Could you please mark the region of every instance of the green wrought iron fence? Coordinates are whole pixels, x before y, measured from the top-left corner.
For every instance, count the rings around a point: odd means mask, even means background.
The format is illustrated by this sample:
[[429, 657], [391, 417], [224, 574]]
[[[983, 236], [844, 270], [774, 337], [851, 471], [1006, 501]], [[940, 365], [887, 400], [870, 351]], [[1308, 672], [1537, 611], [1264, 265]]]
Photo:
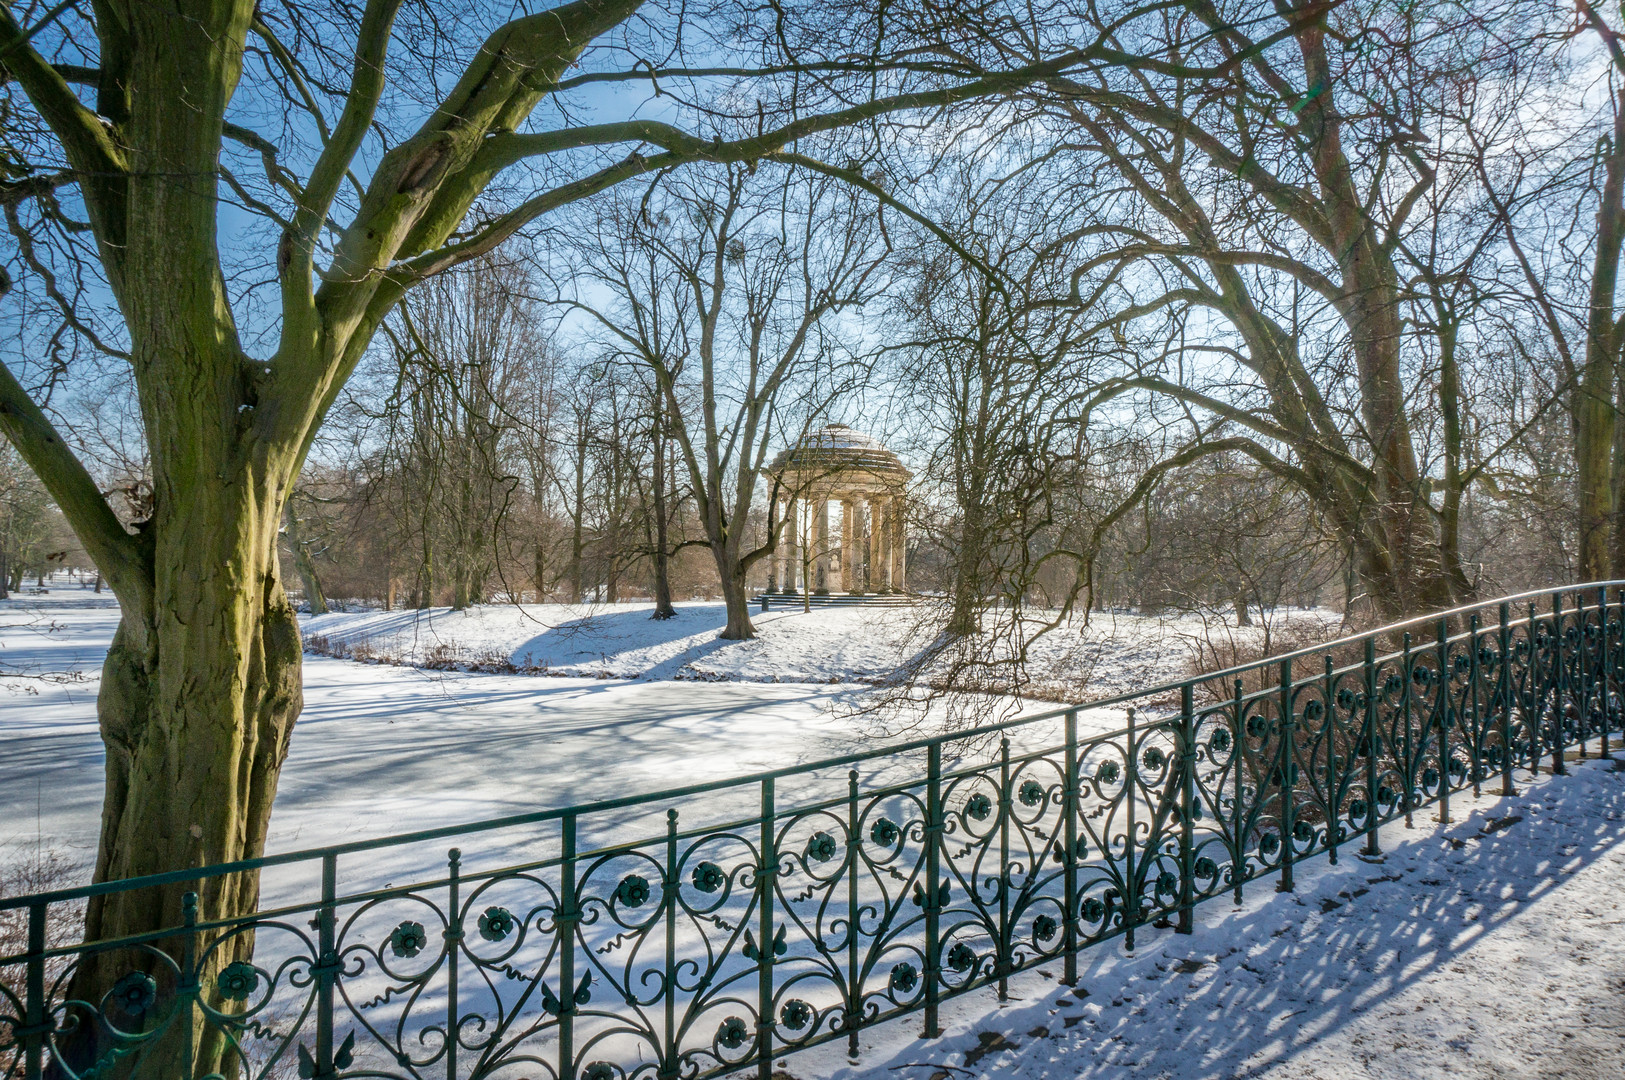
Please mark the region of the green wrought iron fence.
[[[1464, 607], [1267, 661], [1020, 720], [739, 779], [238, 863], [0, 901], [0, 915], [27, 919], [26, 951], [0, 958], [0, 1077], [192, 1075], [194, 1047], [210, 1046], [226, 1072], [261, 1077], [549, 1077], [555, 1080], [693, 1080], [754, 1067], [767, 1080], [775, 1057], [837, 1039], [856, 1047], [862, 1029], [916, 1012], [935, 1036], [941, 1003], [1039, 964], [1059, 964], [1073, 983], [1079, 951], [1121, 936], [1128, 947], [1153, 930], [1190, 931], [1194, 904], [1271, 880], [1288, 891], [1297, 862], [1357, 843], [1378, 852], [1378, 826], [1433, 806], [1448, 821], [1452, 799], [1490, 784], [1510, 794], [1517, 770], [1563, 771], [1566, 754], [1607, 753], [1620, 724], [1620, 678], [1625, 665], [1625, 592], [1612, 582]], [[176, 899], [173, 925], [155, 934], [50, 948], [44, 932], [56, 909], [135, 888]], [[530, 831], [496, 868], [469, 868], [455, 847], [441, 869], [409, 884], [375, 883], [428, 842], [489, 839], [519, 827]], [[246, 870], [260, 870], [268, 892], [253, 917], [200, 922], [195, 892]], [[1126, 725], [1080, 736], [1080, 727], [1126, 714]]]

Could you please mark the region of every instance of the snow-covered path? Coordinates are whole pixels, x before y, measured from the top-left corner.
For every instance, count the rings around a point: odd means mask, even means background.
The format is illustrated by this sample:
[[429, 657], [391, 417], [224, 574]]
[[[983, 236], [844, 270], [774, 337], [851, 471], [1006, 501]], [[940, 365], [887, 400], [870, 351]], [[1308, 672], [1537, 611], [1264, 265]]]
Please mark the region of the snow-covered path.
[[786, 1063], [792, 1077], [842, 1080], [931, 1080], [1143, 1077], [1176, 1080], [1434, 1080], [1616, 1080], [1625, 1075], [1625, 776], [1596, 761], [1574, 764], [1571, 775], [1526, 782], [1520, 797], [1467, 800], [1455, 823], [1441, 829], [1429, 819], [1385, 829], [1380, 862], [1344, 856], [1334, 868], [1323, 857], [1300, 865], [1297, 892], [1279, 896], [1261, 882], [1238, 909], [1221, 898], [1198, 910], [1196, 932], [1188, 938], [1160, 931], [1128, 958], [1119, 946], [1104, 946], [1080, 956], [1078, 994], [1054, 983], [1060, 968], [1011, 980], [1011, 1000], [1001, 1007], [989, 990], [944, 1007], [944, 1039], [918, 1043], [913, 1023], [870, 1032], [857, 1067], [829, 1047]]

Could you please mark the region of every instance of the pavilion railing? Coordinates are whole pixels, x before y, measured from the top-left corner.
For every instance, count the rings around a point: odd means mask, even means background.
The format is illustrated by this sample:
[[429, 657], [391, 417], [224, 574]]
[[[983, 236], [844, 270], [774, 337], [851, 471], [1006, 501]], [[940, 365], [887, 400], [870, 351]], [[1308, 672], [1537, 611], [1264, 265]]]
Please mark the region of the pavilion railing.
[[[1189, 932], [1195, 904], [1264, 884], [1290, 891], [1296, 863], [1323, 853], [1379, 852], [1378, 826], [1433, 808], [1448, 821], [1452, 803], [1487, 786], [1509, 795], [1520, 770], [1561, 771], [1572, 752], [1607, 754], [1620, 724], [1620, 682], [1625, 660], [1625, 583], [1610, 582], [1463, 607], [1265, 661], [1064, 710], [738, 779], [153, 877], [0, 900], [0, 916], [26, 922], [24, 951], [0, 958], [0, 1077], [168, 1076], [216, 1068], [228, 1075], [693, 1080], [753, 1067], [767, 1080], [777, 1057], [836, 1039], [855, 1049], [862, 1029], [916, 1012], [932, 1037], [944, 1000], [990, 985], [1003, 997], [1011, 974], [1043, 964], [1073, 983], [1080, 951], [1121, 936], [1127, 949], [1155, 931]], [[179, 898], [171, 927], [143, 936], [52, 946], [52, 919], [97, 895], [144, 889]], [[194, 890], [257, 869], [266, 890], [252, 917], [202, 920]], [[485, 839], [499, 865], [473, 867], [455, 847], [437, 870], [415, 864], [424, 844]], [[1100, 735], [1079, 729], [1122, 714], [1128, 722]]]

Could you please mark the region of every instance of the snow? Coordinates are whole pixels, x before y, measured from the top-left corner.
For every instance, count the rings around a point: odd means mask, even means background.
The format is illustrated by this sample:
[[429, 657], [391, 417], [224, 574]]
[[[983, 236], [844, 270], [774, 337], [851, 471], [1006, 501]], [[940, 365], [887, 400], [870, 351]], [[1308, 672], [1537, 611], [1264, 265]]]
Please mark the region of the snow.
[[[922, 1043], [916, 1018], [866, 1030], [856, 1064], [837, 1043], [784, 1059], [780, 1069], [797, 1080], [1109, 1077], [1534, 1080], [1625, 1076], [1625, 919], [1616, 900], [1625, 886], [1625, 774], [1587, 760], [1565, 777], [1523, 778], [1519, 796], [1453, 800], [1456, 822], [1384, 829], [1382, 859], [1300, 862], [1295, 894], [1255, 882], [1238, 908], [1221, 898], [1198, 908], [1194, 935], [1146, 930], [1132, 957], [1113, 942], [1080, 955], [1078, 992], [1058, 986], [1059, 964], [1012, 978], [1008, 1003], [983, 990], [943, 1005], [944, 1037]], [[400, 645], [403, 657], [431, 660], [434, 647], [531, 659], [521, 666], [572, 673], [551, 678], [491, 671], [438, 670], [306, 656], [306, 712], [296, 728], [268, 843], [275, 852], [671, 787], [873, 748], [878, 737], [861, 680], [907, 644], [906, 612], [851, 610], [769, 614], [758, 642], [715, 644], [716, 605], [686, 605], [675, 627], [632, 607], [567, 612], [493, 607], [469, 613], [359, 613], [308, 620], [308, 631]], [[0, 845], [40, 842], [88, 862], [94, 852], [103, 759], [93, 711], [100, 664], [118, 614], [110, 596], [59, 588], [0, 604]], [[1123, 617], [1066, 646], [1093, 650], [1092, 684], [1101, 693], [1182, 673], [1188, 655], [1178, 627]], [[412, 872], [445, 857], [445, 842], [388, 855], [390, 872]], [[487, 865], [511, 854], [525, 839], [493, 834], [464, 845]], [[266, 901], [299, 886], [292, 880], [268, 883]], [[897, 764], [880, 758], [865, 785]]]
[[[721, 603], [678, 603], [675, 619], [651, 620], [652, 605], [491, 605], [461, 610], [335, 612], [303, 620], [307, 645], [312, 651], [422, 665], [603, 678], [828, 683], [884, 683], [899, 667], [912, 666], [934, 643], [945, 614], [937, 604], [925, 601], [910, 607], [841, 607], [761, 611], [753, 607], [751, 618], [759, 636], [746, 642], [723, 642], [716, 635], [727, 619]], [[1146, 687], [1185, 676], [1203, 622], [1193, 617], [1160, 618], [1097, 612], [1086, 625], [1081, 617], [1035, 641], [1027, 658], [1028, 694], [1039, 699], [1073, 701]], [[1337, 617], [1324, 611], [1294, 612], [1280, 622], [1319, 641], [1336, 635]]]
[[316, 651], [363, 651], [413, 664], [450, 663], [475, 667], [513, 666], [537, 674], [640, 679], [685, 678], [775, 682], [831, 682], [881, 678], [891, 671], [902, 656], [904, 619], [877, 619], [878, 609], [820, 609], [808, 615], [798, 611], [751, 612], [760, 637], [747, 642], [723, 642], [716, 635], [726, 619], [721, 603], [676, 604], [677, 617], [662, 621], [652, 620], [650, 603], [590, 607], [565, 605], [489, 605], [457, 612], [443, 607], [417, 611], [335, 613], [307, 618], [302, 627]]
[[[722, 778], [850, 752], [867, 744], [866, 723], [843, 707], [850, 690], [832, 686], [628, 682], [425, 670], [306, 656], [304, 710], [293, 736], [267, 843], [273, 853], [619, 796], [629, 789], [658, 790], [694, 778], [697, 765], [706, 777]], [[102, 788], [103, 753], [94, 712], [99, 669], [119, 614], [110, 596], [57, 588], [46, 596], [27, 595], [0, 603], [0, 846], [40, 838], [90, 858], [94, 851]]]

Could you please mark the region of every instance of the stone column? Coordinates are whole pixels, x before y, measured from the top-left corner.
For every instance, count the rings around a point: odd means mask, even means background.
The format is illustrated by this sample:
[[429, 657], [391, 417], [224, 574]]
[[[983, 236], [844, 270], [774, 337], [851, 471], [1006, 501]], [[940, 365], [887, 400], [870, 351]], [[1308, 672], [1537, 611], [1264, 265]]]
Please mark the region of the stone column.
[[906, 592], [906, 535], [904, 517], [903, 497], [899, 494], [889, 500], [890, 534], [892, 549], [890, 562], [893, 591], [900, 594]]
[[829, 589], [828, 499], [822, 496], [813, 501], [813, 552], [816, 562], [815, 567], [814, 590], [817, 594], [828, 595]]
[[797, 499], [792, 495], [786, 502], [784, 526], [788, 541], [785, 546], [784, 571], [781, 576], [781, 587], [785, 593], [795, 593], [800, 564], [798, 545], [799, 528]]
[[868, 559], [865, 580], [868, 591], [882, 593], [886, 591], [885, 575], [882, 562], [883, 518], [880, 499], [871, 494], [867, 499], [868, 525]]
[[841, 530], [841, 556], [840, 563], [842, 592], [850, 594], [853, 590], [856, 564], [857, 545], [854, 540], [855, 505], [851, 494], [841, 496], [841, 504], [843, 516]]
[[[780, 546], [775, 535], [770, 531], [768, 539], [768, 552], [766, 560], [767, 570], [765, 593], [771, 594], [776, 592], [781, 571], [782, 556]], [[769, 512], [769, 522], [770, 528], [776, 518], [776, 514]], [[778, 502], [775, 497], [770, 504], [770, 510], [776, 510]]]
[[893, 549], [892, 532], [895, 516], [889, 500], [878, 496], [873, 503], [877, 514], [873, 527], [878, 539], [879, 554], [875, 564], [881, 590], [888, 594], [894, 591], [891, 562]]

